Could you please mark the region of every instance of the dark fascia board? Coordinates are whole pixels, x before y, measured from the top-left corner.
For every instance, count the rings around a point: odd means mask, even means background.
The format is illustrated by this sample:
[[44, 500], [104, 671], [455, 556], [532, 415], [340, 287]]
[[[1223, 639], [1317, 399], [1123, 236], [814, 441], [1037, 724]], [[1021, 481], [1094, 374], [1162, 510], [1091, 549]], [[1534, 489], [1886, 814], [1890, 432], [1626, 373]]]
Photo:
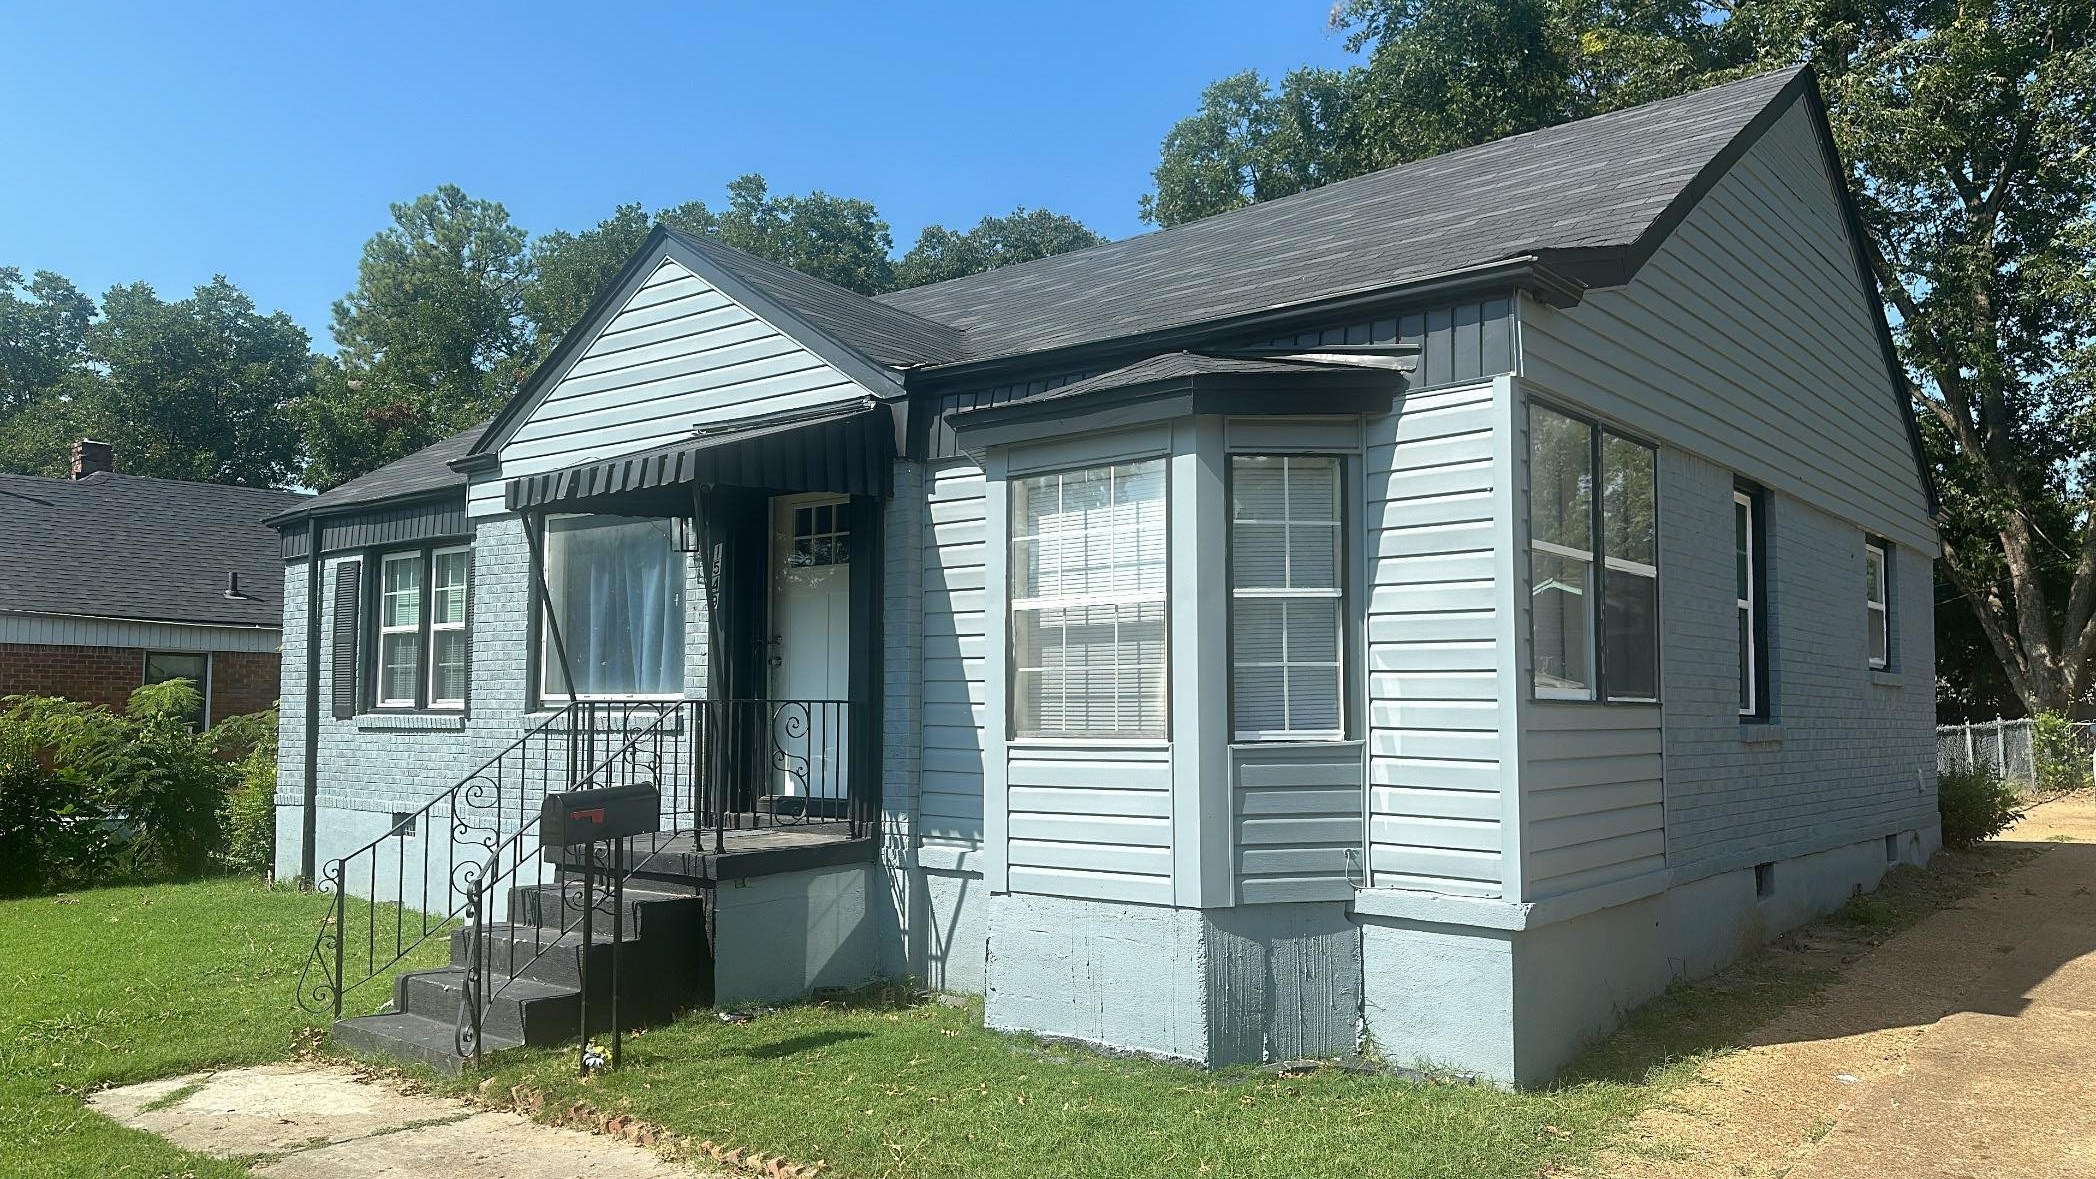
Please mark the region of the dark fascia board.
[[1388, 413], [1404, 380], [1400, 374], [1386, 369], [1338, 369], [1328, 372], [1307, 369], [1301, 377], [1285, 378], [1286, 396], [1277, 397], [1275, 376], [1262, 374], [1204, 374], [1163, 379], [1066, 399], [1052, 396], [959, 412], [948, 418], [957, 434], [970, 450], [1050, 437], [1106, 430], [1200, 414], [1243, 416], [1316, 416]]
[[1331, 298], [1288, 304], [1234, 317], [1208, 320], [1152, 332], [993, 359], [914, 368], [906, 371], [911, 393], [933, 393], [1011, 383], [1085, 369], [1106, 370], [1163, 352], [1184, 350], [1269, 329], [1276, 330], [1354, 313], [1368, 313], [1520, 290], [1553, 307], [1577, 306], [1589, 285], [1561, 270], [1545, 257], [1525, 255], [1394, 286], [1383, 286]]
[[447, 488], [401, 493], [381, 498], [342, 503], [314, 509], [302, 508], [265, 518], [262, 523], [281, 532], [294, 525], [303, 526], [311, 519], [317, 518], [325, 520], [348, 515], [358, 515], [401, 507], [416, 503], [433, 502], [455, 498], [463, 502], [468, 495], [464, 483]]
[[[1941, 521], [1944, 512], [1938, 487], [1928, 463], [1919, 430], [1914, 391], [1895, 342], [1869, 250], [1869, 239], [1848, 182], [1848, 174], [1833, 133], [1821, 90], [1814, 79], [1804, 92], [1820, 146], [1841, 206], [1857, 272], [1869, 301], [1880, 349], [1896, 397], [1931, 515]], [[1813, 79], [1809, 67], [1799, 77]]]
[[706, 257], [679, 231], [658, 225], [556, 349], [509, 400], [467, 454], [448, 464], [455, 470], [471, 474], [494, 470], [499, 452], [545, 395], [567, 375], [588, 345], [664, 260], [679, 263], [880, 398], [900, 397], [902, 390], [900, 374], [824, 333]]

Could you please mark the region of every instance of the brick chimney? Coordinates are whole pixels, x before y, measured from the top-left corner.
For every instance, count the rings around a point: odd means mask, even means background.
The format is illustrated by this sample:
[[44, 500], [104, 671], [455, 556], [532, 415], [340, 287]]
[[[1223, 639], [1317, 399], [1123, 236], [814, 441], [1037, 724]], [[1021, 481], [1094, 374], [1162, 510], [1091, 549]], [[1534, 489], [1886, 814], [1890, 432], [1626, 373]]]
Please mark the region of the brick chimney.
[[105, 442], [83, 438], [73, 444], [71, 451], [71, 478], [77, 480], [92, 474], [115, 472], [113, 445]]

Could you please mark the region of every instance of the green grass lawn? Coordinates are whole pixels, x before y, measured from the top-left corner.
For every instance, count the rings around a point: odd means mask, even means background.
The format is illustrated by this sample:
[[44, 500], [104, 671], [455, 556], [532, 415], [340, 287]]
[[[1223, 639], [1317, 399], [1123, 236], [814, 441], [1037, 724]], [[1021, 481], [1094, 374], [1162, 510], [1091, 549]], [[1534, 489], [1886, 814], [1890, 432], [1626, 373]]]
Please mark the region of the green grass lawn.
[[[572, 1051], [516, 1054], [491, 1061], [497, 1095], [519, 1085], [542, 1092], [549, 1110], [584, 1101], [607, 1113], [628, 1112], [684, 1135], [830, 1165], [842, 1179], [890, 1175], [957, 1177], [1121, 1175], [1531, 1177], [1582, 1163], [1638, 1112], [1785, 1004], [1810, 995], [1832, 976], [1760, 956], [1710, 982], [1679, 988], [1641, 1010], [1548, 1092], [1513, 1094], [1461, 1083], [1429, 1084], [1330, 1070], [1284, 1078], [1254, 1070], [1214, 1073], [1057, 1047], [982, 1030], [979, 1010], [881, 998], [786, 1008], [737, 1025], [702, 1012], [629, 1040], [624, 1071], [579, 1082]], [[97, 1087], [289, 1056], [311, 1019], [291, 1005], [292, 988], [327, 899], [227, 880], [0, 902], [0, 1176], [234, 1176], [243, 1169], [185, 1153], [85, 1111], [79, 1097]], [[1998, 848], [1943, 858], [1936, 872], [1903, 871], [1814, 934], [1878, 941], [2013, 866], [2027, 853]], [[354, 994], [365, 1011], [385, 1000], [380, 982]]]
[[[246, 1169], [177, 1150], [156, 1137], [127, 1129], [85, 1110], [79, 1098], [95, 1088], [223, 1066], [281, 1059], [293, 1052], [295, 1034], [315, 1020], [293, 1007], [291, 992], [329, 898], [288, 891], [267, 891], [250, 879], [103, 889], [59, 896], [0, 902], [0, 1176], [238, 1176]], [[382, 982], [351, 995], [367, 1010], [386, 999]]]

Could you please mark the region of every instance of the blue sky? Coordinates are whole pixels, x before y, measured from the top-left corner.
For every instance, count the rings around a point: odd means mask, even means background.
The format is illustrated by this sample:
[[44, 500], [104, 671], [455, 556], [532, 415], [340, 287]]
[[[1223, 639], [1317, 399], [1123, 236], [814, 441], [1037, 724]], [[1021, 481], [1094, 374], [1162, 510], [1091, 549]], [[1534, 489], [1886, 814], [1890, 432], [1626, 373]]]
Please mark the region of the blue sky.
[[0, 59], [8, 64], [10, 100], [0, 106], [0, 264], [62, 272], [91, 293], [140, 278], [172, 298], [222, 272], [268, 309], [288, 310], [327, 349], [329, 305], [353, 284], [360, 245], [385, 222], [387, 205], [449, 182], [502, 203], [530, 231], [590, 226], [624, 200], [656, 207], [695, 198], [718, 204], [726, 180], [756, 170], [784, 193], [818, 188], [875, 202], [905, 249], [926, 223], [963, 227], [1021, 204], [1072, 214], [1111, 238], [1142, 231], [1136, 210], [1163, 135], [1212, 79], [1249, 67], [1273, 75], [1302, 63], [1337, 64], [1349, 56], [1326, 24], [1331, 0], [1062, 0], [1006, 6], [994, 3], [342, 4], [98, 5], [17, 1], [0, 8]]

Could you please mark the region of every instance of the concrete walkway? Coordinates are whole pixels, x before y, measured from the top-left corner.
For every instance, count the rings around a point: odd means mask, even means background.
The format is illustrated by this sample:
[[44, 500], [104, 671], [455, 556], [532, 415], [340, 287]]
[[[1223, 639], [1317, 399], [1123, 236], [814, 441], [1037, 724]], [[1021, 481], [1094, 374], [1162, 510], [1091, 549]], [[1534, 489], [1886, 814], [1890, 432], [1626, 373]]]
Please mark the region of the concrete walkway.
[[90, 1097], [90, 1106], [123, 1124], [158, 1134], [185, 1149], [246, 1162], [254, 1175], [290, 1179], [435, 1179], [462, 1176], [484, 1179], [692, 1179], [697, 1173], [624, 1141], [542, 1125], [512, 1113], [479, 1112], [459, 1101], [406, 1093], [339, 1068], [288, 1064], [196, 1074], [107, 1090]]
[[2042, 805], [2002, 838], [2038, 850], [2030, 862], [1874, 949], [1835, 957], [1843, 975], [1817, 999], [1790, 1008], [1755, 1034], [1752, 1047], [1712, 1062], [1664, 1105], [1638, 1118], [1636, 1135], [1606, 1168], [1614, 1176], [1787, 1176], [1791, 1179], [1950, 1179], [2096, 1175], [2096, 943], [2096, 800], [2078, 796]]

